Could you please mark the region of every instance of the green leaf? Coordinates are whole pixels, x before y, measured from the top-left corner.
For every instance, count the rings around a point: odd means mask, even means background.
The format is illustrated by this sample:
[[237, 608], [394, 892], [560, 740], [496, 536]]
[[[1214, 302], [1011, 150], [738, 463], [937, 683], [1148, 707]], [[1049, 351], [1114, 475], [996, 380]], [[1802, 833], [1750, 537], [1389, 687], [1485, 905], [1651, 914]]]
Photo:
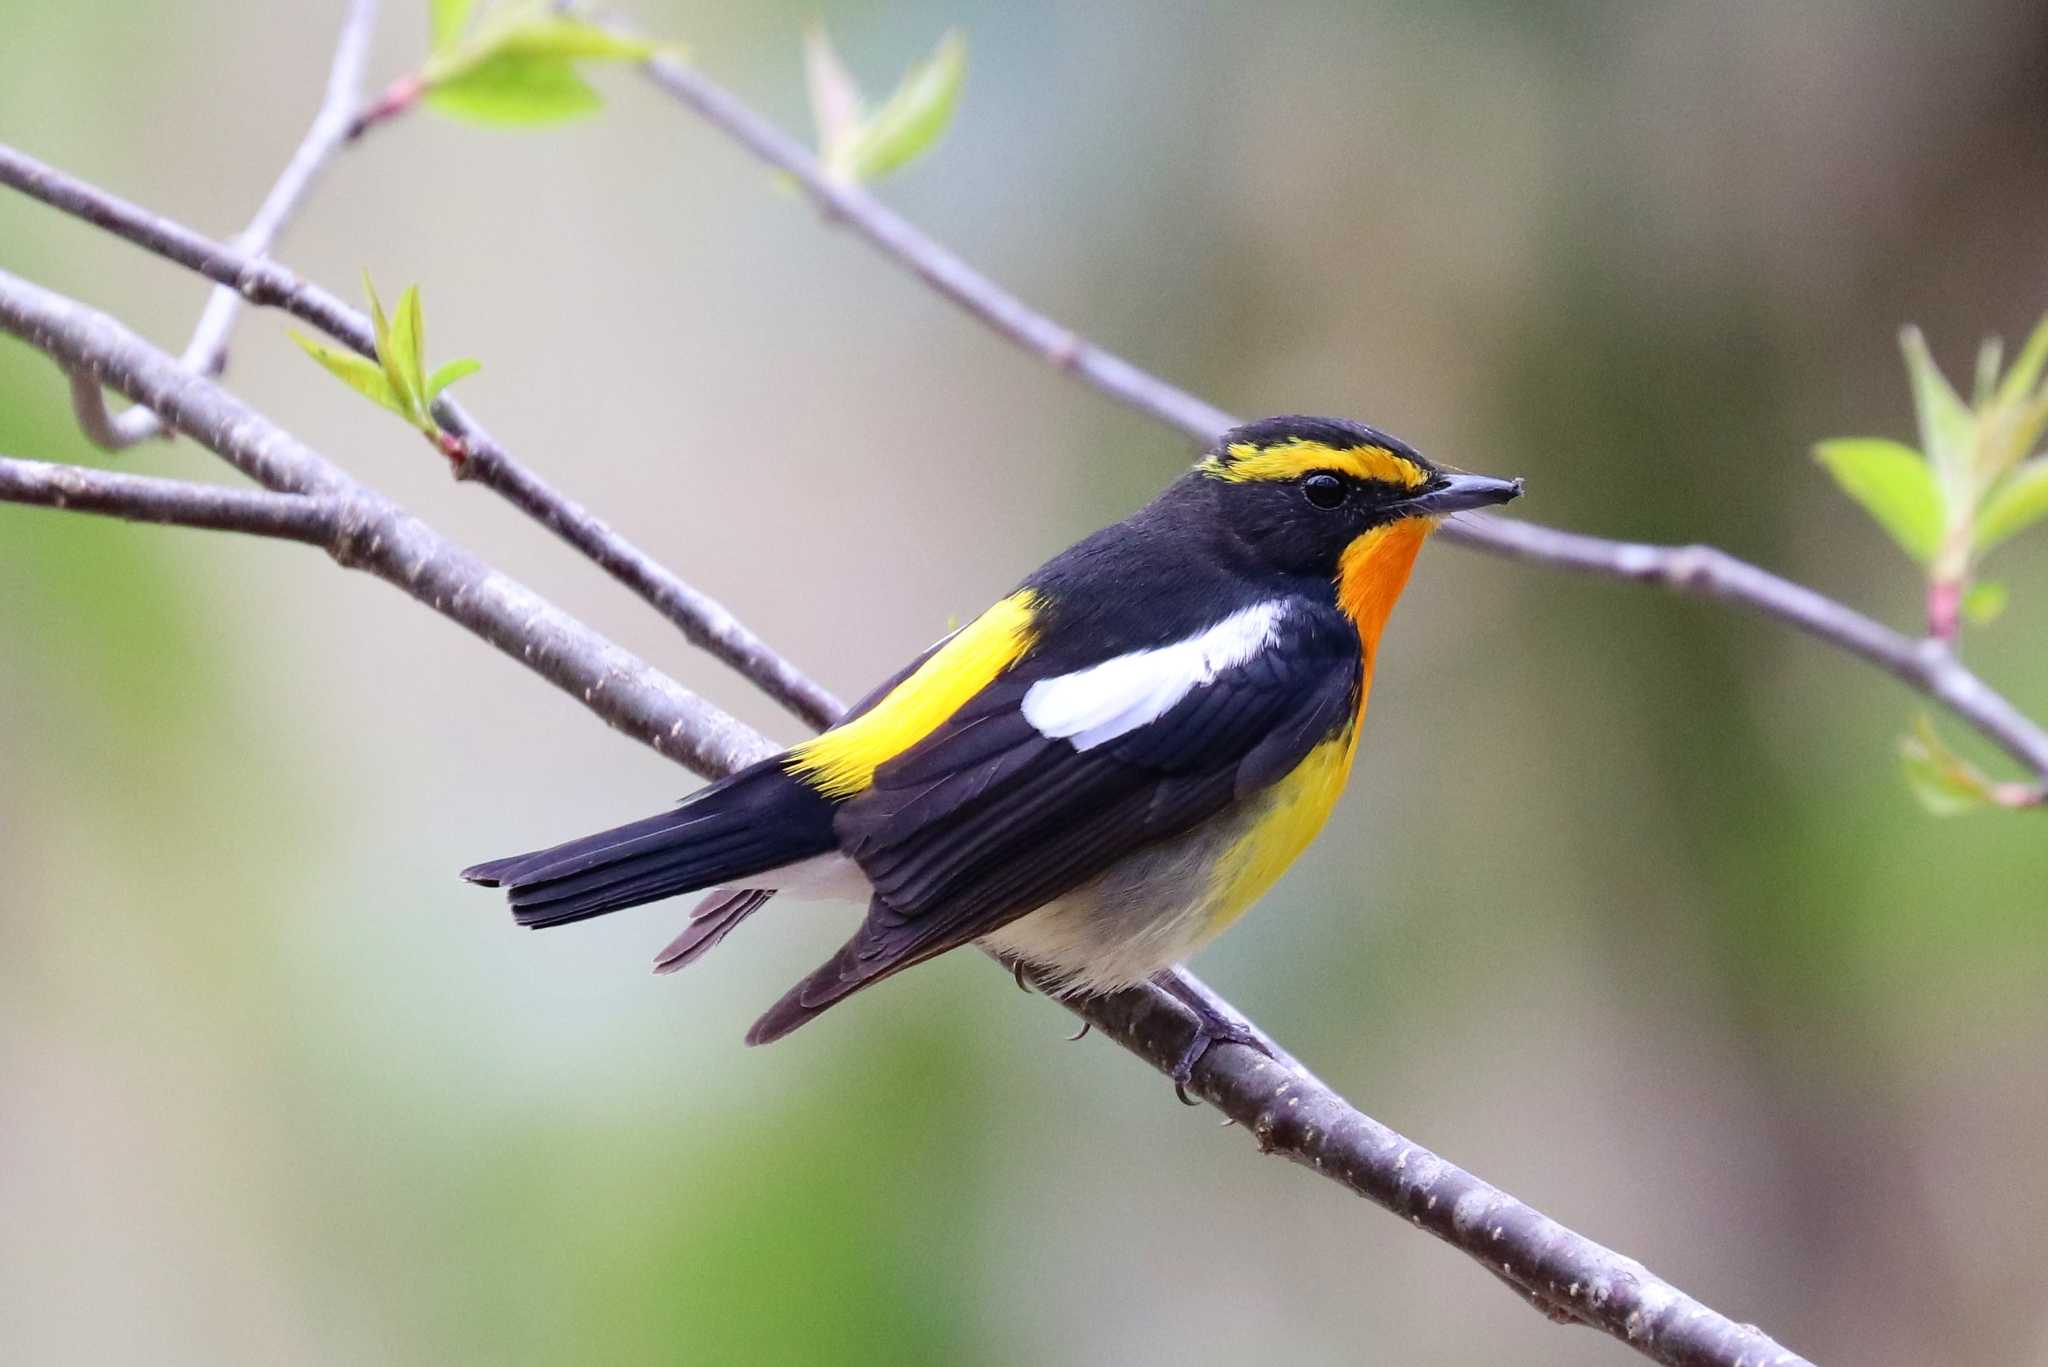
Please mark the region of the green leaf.
[[363, 284], [372, 312], [376, 357], [381, 366], [398, 413], [411, 418], [411, 411], [407, 406], [411, 392], [399, 363], [394, 338], [394, 330], [366, 268], [363, 273]]
[[410, 417], [391, 385], [384, 371], [378, 364], [351, 351], [319, 342], [295, 330], [289, 334], [296, 343], [327, 370], [361, 394], [402, 417]]
[[519, 13], [491, 34], [493, 54], [518, 56], [631, 61], [646, 60], [662, 50], [663, 45], [635, 36], [614, 32], [598, 24], [539, 6], [539, 13]]
[[[442, 113], [480, 123], [502, 125], [538, 125], [573, 117], [596, 110], [602, 102], [572, 65], [582, 60], [639, 61], [680, 48], [610, 29], [545, 0], [523, 0], [493, 9], [461, 35], [437, 45], [419, 75], [426, 88], [425, 102]], [[472, 4], [456, 6], [467, 19]], [[437, 34], [461, 32], [441, 29], [437, 19]]]
[[1995, 408], [1986, 423], [1988, 440], [1996, 443], [1999, 468], [1986, 472], [1995, 485], [1998, 476], [2008, 475], [2030, 455], [2048, 432], [2048, 386], [2038, 396]]
[[394, 387], [417, 411], [424, 390], [423, 321], [418, 287], [414, 285], [406, 288], [400, 296], [391, 329], [389, 369], [395, 369]]
[[1990, 783], [1981, 772], [1950, 750], [1935, 732], [1931, 719], [1924, 714], [1917, 718], [1913, 732], [1901, 738], [1899, 747], [1905, 781], [1928, 812], [1938, 816], [1951, 816], [1985, 808], [1996, 801]]
[[1958, 496], [1967, 495], [1974, 452], [1976, 426], [1974, 414], [1965, 406], [1935, 363], [1918, 328], [1908, 327], [1901, 332], [1901, 344], [1909, 374], [1923, 452], [1945, 489]]
[[956, 109], [966, 70], [966, 42], [960, 33], [954, 30], [943, 37], [930, 59], [911, 69], [844, 152], [841, 166], [827, 168], [855, 181], [871, 180], [903, 166], [927, 152], [943, 134]]
[[2001, 403], [2014, 403], [2032, 391], [2041, 380], [2044, 368], [2048, 368], [2048, 315], [2043, 316], [1999, 387], [1998, 398]]
[[456, 46], [468, 21], [475, 0], [430, 0], [430, 17], [431, 51], [437, 54], [449, 52]]
[[813, 22], [805, 28], [804, 49], [806, 83], [818, 140], [819, 159], [829, 167], [841, 164], [861, 129], [864, 117], [864, 101], [857, 83], [840, 58], [821, 22]]
[[1910, 555], [1923, 564], [1931, 561], [1939, 548], [1943, 532], [1943, 497], [1926, 462], [1918, 453], [1900, 443], [1880, 438], [1854, 438], [1828, 441], [1816, 445], [1815, 454], [1845, 492], [1868, 512]]
[[389, 320], [366, 267], [362, 273], [363, 287], [372, 311], [373, 335], [376, 350], [381, 354], [387, 350], [390, 330]]
[[534, 126], [586, 115], [602, 106], [598, 95], [563, 58], [501, 54], [488, 57], [429, 87], [423, 99], [440, 113], [482, 124], [502, 126]]
[[1973, 406], [1981, 411], [1995, 398], [2003, 354], [2003, 341], [1996, 336], [1984, 338], [1979, 348], [1973, 390]]
[[1975, 544], [1980, 555], [2048, 516], [2048, 454], [2023, 463], [1994, 489], [1984, 502], [1975, 526]]
[[561, 63], [582, 60], [640, 61], [680, 47], [614, 31], [596, 23], [560, 12], [545, 0], [530, 0], [492, 12], [466, 40], [434, 52], [421, 73], [428, 88], [453, 84], [478, 68], [500, 59], [547, 58]]
[[425, 398], [428, 403], [432, 402], [451, 384], [481, 370], [481, 364], [473, 358], [464, 357], [449, 361], [436, 369], [426, 383]]
[[1984, 580], [1975, 583], [1964, 595], [1960, 604], [1963, 615], [1975, 625], [1986, 625], [1995, 620], [2005, 609], [2009, 601], [2009, 589], [2003, 582]]

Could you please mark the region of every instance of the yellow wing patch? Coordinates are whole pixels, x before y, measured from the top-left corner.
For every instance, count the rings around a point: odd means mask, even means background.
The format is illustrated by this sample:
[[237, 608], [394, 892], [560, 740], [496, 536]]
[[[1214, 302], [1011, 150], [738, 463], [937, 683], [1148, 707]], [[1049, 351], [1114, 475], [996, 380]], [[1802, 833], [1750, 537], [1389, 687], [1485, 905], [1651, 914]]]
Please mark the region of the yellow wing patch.
[[876, 768], [923, 740], [1031, 648], [1036, 638], [1035, 618], [1036, 594], [1024, 589], [997, 603], [946, 641], [928, 660], [865, 713], [793, 748], [785, 761], [786, 771], [830, 798], [846, 798], [871, 787]]
[[1297, 478], [1311, 471], [1324, 470], [1360, 479], [1381, 481], [1412, 490], [1426, 483], [1429, 475], [1418, 465], [1384, 447], [1370, 445], [1341, 449], [1305, 439], [1296, 439], [1264, 447], [1243, 443], [1230, 446], [1222, 456], [1209, 456], [1197, 467], [1205, 473], [1229, 482], [1282, 481]]

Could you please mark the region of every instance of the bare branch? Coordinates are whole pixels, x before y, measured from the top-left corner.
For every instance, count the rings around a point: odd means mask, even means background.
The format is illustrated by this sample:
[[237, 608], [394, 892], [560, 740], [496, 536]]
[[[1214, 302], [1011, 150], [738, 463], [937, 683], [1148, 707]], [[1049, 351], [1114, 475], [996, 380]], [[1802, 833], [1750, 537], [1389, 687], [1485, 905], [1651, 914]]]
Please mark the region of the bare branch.
[[[1813, 1367], [1808, 1360], [1782, 1347], [1757, 1327], [1729, 1319], [1655, 1275], [1644, 1265], [1588, 1239], [1358, 1111], [1290, 1060], [1275, 1061], [1243, 1048], [1211, 1048], [1192, 1088], [1252, 1134], [1262, 1153], [1278, 1153], [1340, 1184], [1466, 1253], [1554, 1321], [1580, 1323], [1603, 1331], [1667, 1367]], [[1170, 1069], [1189, 1038], [1193, 1017], [1165, 992], [1147, 990], [1068, 1002], [1070, 1009], [1162, 1072]]]
[[328, 546], [340, 525], [340, 506], [328, 500], [304, 495], [229, 488], [47, 462], [0, 457], [0, 501], [99, 514], [134, 521], [249, 534]]
[[[361, 99], [362, 80], [379, 0], [351, 0], [337, 43], [323, 100], [308, 131], [250, 221], [234, 240], [234, 250], [254, 258], [266, 255], [328, 163], [348, 137], [354, 112]], [[164, 434], [162, 419], [146, 408], [133, 408], [115, 417], [109, 415], [102, 390], [86, 377], [72, 374], [72, 404], [81, 429], [96, 445], [115, 452]], [[179, 363], [200, 374], [217, 375], [225, 370], [229, 341], [242, 301], [236, 290], [224, 285], [212, 291]]]
[[680, 60], [660, 55], [642, 65], [653, 82], [739, 142], [762, 161], [787, 173], [829, 218], [848, 225], [884, 253], [1012, 342], [1113, 398], [1206, 444], [1237, 422], [1232, 416], [1148, 373], [1035, 310], [855, 184], [830, 177], [806, 148], [703, 74]]
[[486, 485], [586, 556], [679, 627], [688, 641], [720, 659], [799, 719], [818, 730], [833, 724], [844, 710], [844, 704], [758, 637], [719, 602], [688, 584], [578, 503], [558, 491], [513, 458], [451, 399], [444, 396], [435, 405], [434, 414], [443, 429], [460, 437], [466, 452], [457, 475]]
[[194, 374], [108, 316], [0, 270], [0, 329], [159, 413], [170, 424], [273, 491], [320, 496], [343, 505], [328, 551], [344, 567], [367, 570], [476, 634], [566, 691], [616, 728], [703, 773], [724, 773], [775, 750], [769, 741], [442, 536], [401, 508], [359, 484], [312, 450], [205, 377]]
[[[163, 414], [169, 423], [273, 489], [321, 496], [343, 507], [328, 550], [340, 564], [374, 572], [565, 689], [608, 722], [707, 775], [721, 775], [774, 750], [769, 742], [374, 494], [203, 376], [196, 376], [103, 314], [0, 271], [0, 328]], [[1761, 1333], [1717, 1315], [1635, 1263], [1559, 1225], [1359, 1113], [1275, 1047], [1276, 1060], [1226, 1044], [1209, 1049], [1195, 1069], [1193, 1087], [1253, 1133], [1264, 1151], [1285, 1154], [1406, 1217], [1474, 1257], [1547, 1313], [1600, 1328], [1667, 1364], [1801, 1364]], [[1170, 1071], [1195, 1035], [1193, 1016], [1163, 990], [1149, 988], [1066, 1005], [1162, 1071]], [[1196, 983], [1215, 1010], [1243, 1019]]]
[[[1869, 661], [1948, 707], [2036, 774], [2048, 777], [2048, 734], [1936, 643], [1914, 641], [1833, 600], [1715, 549], [1614, 542], [1487, 515], [1465, 515], [1447, 525], [1441, 534], [1454, 542], [1534, 564], [1663, 585], [1679, 592], [1741, 604]], [[788, 175], [831, 221], [844, 224], [1004, 337], [1119, 402], [1206, 443], [1238, 420], [1152, 375], [1039, 313], [858, 186], [827, 175], [807, 149], [696, 69], [672, 58], [656, 57], [643, 65], [650, 80], [763, 161]]]
[[[828, 725], [843, 709], [839, 700], [788, 662], [719, 603], [694, 588], [518, 461], [451, 397], [444, 395], [434, 406], [436, 421], [461, 441], [464, 454], [456, 474], [484, 484], [538, 520], [660, 612], [691, 641], [728, 665], [814, 728]], [[375, 356], [371, 321], [332, 294], [275, 263], [218, 242], [6, 146], [0, 144], [0, 182], [226, 286], [253, 303], [280, 308], [366, 356]], [[80, 382], [96, 400], [100, 386], [89, 378]]]
[[1949, 708], [2035, 773], [2048, 775], [2048, 733], [1956, 659], [1948, 644], [1936, 638], [1911, 639], [1826, 596], [1706, 545], [1672, 547], [1612, 541], [1499, 518], [1458, 517], [1448, 530], [1463, 532], [1468, 545], [1506, 557], [1574, 571], [1660, 585], [1676, 591], [1757, 609], [1811, 636], [1873, 664]]

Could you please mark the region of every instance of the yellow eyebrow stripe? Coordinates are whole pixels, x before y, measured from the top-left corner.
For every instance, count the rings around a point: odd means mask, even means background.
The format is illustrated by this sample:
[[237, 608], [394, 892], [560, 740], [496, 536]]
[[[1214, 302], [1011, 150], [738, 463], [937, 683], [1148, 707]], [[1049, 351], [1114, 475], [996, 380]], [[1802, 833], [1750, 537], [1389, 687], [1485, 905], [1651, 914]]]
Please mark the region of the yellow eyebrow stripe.
[[934, 732], [962, 706], [1030, 650], [1036, 639], [1035, 613], [1037, 594], [1023, 589], [997, 603], [946, 641], [927, 661], [863, 714], [791, 749], [784, 763], [787, 772], [830, 798], [850, 797], [871, 787], [876, 769]]
[[1371, 445], [1340, 449], [1302, 438], [1261, 448], [1244, 442], [1228, 447], [1224, 457], [1210, 456], [1198, 466], [1203, 472], [1230, 482], [1277, 481], [1294, 479], [1313, 470], [1326, 470], [1360, 479], [1380, 481], [1411, 489], [1422, 486], [1429, 477], [1419, 466], [1383, 447]]

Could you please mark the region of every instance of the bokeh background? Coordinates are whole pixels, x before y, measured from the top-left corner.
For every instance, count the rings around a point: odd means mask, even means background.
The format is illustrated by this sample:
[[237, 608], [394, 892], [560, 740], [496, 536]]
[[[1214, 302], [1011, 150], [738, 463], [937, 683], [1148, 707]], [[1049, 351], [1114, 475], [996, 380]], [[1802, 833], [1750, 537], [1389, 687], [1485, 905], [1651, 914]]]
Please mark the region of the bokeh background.
[[[773, 1050], [742, 1049], [746, 1022], [849, 931], [849, 912], [782, 905], [680, 979], [645, 972], [681, 907], [528, 936], [456, 868], [656, 808], [696, 783], [418, 606], [301, 548], [0, 507], [0, 1356], [14, 1362], [1620, 1363], [1619, 1346], [1542, 1323], [1459, 1256], [1178, 1106], [1158, 1078], [966, 954], [907, 975]], [[2048, 13], [2035, 1], [1222, 4], [648, 3], [641, 16], [786, 125], [804, 127], [798, 32], [815, 8], [876, 88], [956, 23], [973, 45], [966, 101], [942, 149], [885, 188], [888, 198], [1051, 313], [1236, 412], [1330, 411], [1368, 418], [1465, 467], [1529, 478], [1518, 514], [1605, 535], [1716, 542], [1910, 628], [1914, 571], [1808, 459], [1816, 438], [1912, 432], [1895, 330], [1916, 320], [1956, 374], [1983, 333], [2021, 334], [2048, 304]], [[1929, 819], [1899, 782], [1893, 745], [1918, 702], [1877, 673], [1740, 612], [1433, 548], [1394, 622], [1358, 777], [1325, 839], [1200, 970], [1372, 1113], [1823, 1362], [2048, 1364], [2048, 847], [2038, 818]], [[1066, 542], [1133, 507], [1192, 457], [1187, 444], [1017, 354], [807, 209], [731, 146], [626, 72], [604, 72], [601, 117], [519, 136], [411, 117], [340, 159], [279, 255], [326, 284], [425, 282], [432, 350], [485, 360], [462, 394], [513, 448], [850, 696]], [[339, 5], [0, 1], [0, 138], [219, 235], [238, 227], [299, 137], [323, 82]], [[600, 576], [305, 362], [273, 314], [244, 320], [230, 373], [237, 391], [449, 532], [773, 735], [797, 730]], [[180, 347], [205, 293], [190, 276], [12, 195], [0, 196], [0, 261]], [[2001, 553], [2013, 607], [1967, 651], [2024, 708], [2048, 716], [2048, 536]], [[49, 363], [0, 341], [0, 452], [89, 462]], [[380, 85], [422, 52], [425, 5], [392, 0], [372, 68]], [[221, 478], [208, 455], [184, 443], [131, 452], [123, 468]]]

